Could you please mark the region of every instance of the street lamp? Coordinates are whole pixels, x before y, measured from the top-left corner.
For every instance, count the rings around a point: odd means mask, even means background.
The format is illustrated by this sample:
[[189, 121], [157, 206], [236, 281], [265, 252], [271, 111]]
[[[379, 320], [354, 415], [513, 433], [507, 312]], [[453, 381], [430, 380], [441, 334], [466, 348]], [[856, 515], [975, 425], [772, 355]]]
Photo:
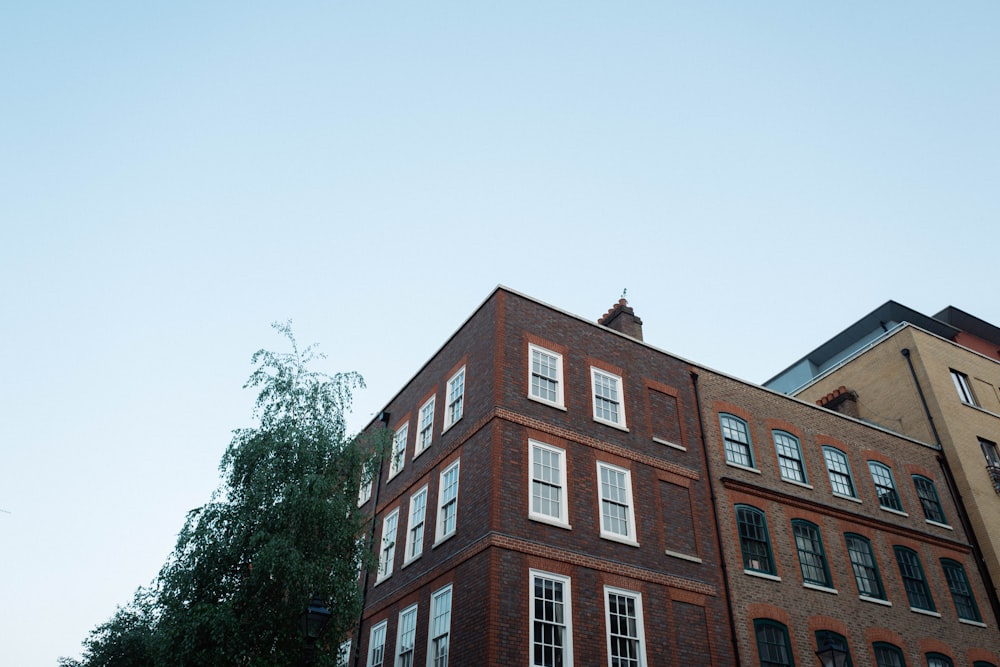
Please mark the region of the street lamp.
[[300, 627], [305, 640], [304, 659], [304, 666], [313, 664], [315, 656], [315, 644], [330, 618], [332, 614], [320, 597], [314, 597], [306, 610], [300, 616]]
[[816, 653], [820, 660], [823, 667], [844, 667], [847, 663], [848, 655], [847, 651], [840, 641], [827, 637], [820, 645]]

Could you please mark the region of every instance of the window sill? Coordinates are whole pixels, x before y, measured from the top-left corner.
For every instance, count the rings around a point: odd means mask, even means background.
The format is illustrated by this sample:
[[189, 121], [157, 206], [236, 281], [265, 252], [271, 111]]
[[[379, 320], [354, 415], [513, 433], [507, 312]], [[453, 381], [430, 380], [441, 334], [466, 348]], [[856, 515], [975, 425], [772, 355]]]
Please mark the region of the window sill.
[[415, 460], [422, 454], [426, 452], [429, 449], [430, 445], [429, 443], [428, 445], [418, 451], [415, 451], [413, 455], [412, 459]]
[[958, 617], [958, 621], [963, 624], [970, 625], [977, 627], [987, 628], [987, 625], [982, 622], [969, 619], [959, 618]]
[[599, 418], [595, 416], [593, 419], [596, 422], [616, 429], [628, 433], [629, 429], [625, 426], [618, 423], [605, 420]]
[[898, 515], [904, 517], [910, 516], [906, 512], [886, 507], [880, 505], [880, 509], [883, 511]]
[[415, 562], [417, 562], [422, 557], [422, 553], [410, 559], [403, 562], [401, 569], [403, 569]]
[[781, 577], [779, 576], [753, 570], [744, 569], [744, 574], [751, 576], [765, 579], [775, 581], [782, 581]]
[[613, 534], [601, 532], [600, 538], [620, 543], [637, 548], [641, 545], [636, 541], [629, 538]]
[[696, 556], [689, 555], [669, 550], [665, 550], [665, 555], [675, 558], [695, 563], [703, 563], [702, 559]]
[[910, 606], [910, 611], [918, 614], [941, 618], [941, 614], [937, 612], [914, 607]]
[[926, 518], [925, 522], [930, 525], [938, 527], [949, 530], [954, 530], [952, 526], [950, 525], [938, 522]]
[[832, 495], [837, 498], [839, 498], [860, 504], [862, 504], [862, 500], [856, 497], [843, 494], [836, 492], [832, 492]]
[[859, 595], [859, 600], [863, 601], [889, 607], [893, 606], [891, 602], [887, 600], [863, 595]]
[[726, 465], [739, 469], [755, 473], [756, 474], [762, 474], [760, 469], [743, 465], [738, 463], [732, 462], [726, 459]]
[[782, 481], [793, 485], [808, 489], [813, 489], [814, 487], [812, 485], [805, 482], [800, 482], [795, 480], [789, 479], [782, 477]]
[[550, 517], [542, 515], [529, 514], [529, 520], [541, 523], [568, 530], [572, 530], [572, 526], [569, 523]]
[[532, 401], [554, 408], [565, 412], [567, 410], [566, 406], [562, 403], [554, 402], [538, 397], [528, 394], [527, 398]]
[[839, 591], [836, 589], [821, 585], [808, 582], [804, 582], [802, 587], [809, 589], [818, 591], [830, 594], [839, 595]]
[[672, 448], [682, 451], [687, 451], [687, 448], [683, 446], [660, 438], [653, 436], [652, 440], [656, 443]]
[[402, 467], [397, 470], [396, 471], [389, 474], [386, 480], [387, 483], [399, 475], [403, 470], [403, 468]]
[[457, 530], [455, 530], [450, 533], [446, 535], [436, 539], [432, 546], [432, 549], [436, 548], [443, 543], [451, 538], [456, 534]]
[[384, 576], [380, 578], [377, 578], [373, 585], [373, 588], [378, 586], [386, 581], [392, 577], [391, 573], [389, 574]]

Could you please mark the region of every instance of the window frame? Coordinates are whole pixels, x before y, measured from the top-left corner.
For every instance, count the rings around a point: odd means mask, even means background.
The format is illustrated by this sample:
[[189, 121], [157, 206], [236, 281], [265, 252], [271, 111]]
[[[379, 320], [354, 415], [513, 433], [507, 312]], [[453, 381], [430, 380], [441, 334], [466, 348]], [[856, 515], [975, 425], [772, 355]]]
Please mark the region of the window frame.
[[[940, 562], [945, 580], [950, 593], [957, 617], [962, 621], [978, 624], [982, 624], [983, 620], [977, 604], [971, 583], [961, 563], [952, 559], [942, 558]], [[971, 611], [971, 616], [963, 615], [963, 605]], [[959, 586], [965, 589], [960, 591]], [[962, 603], [959, 598], [963, 598]]]
[[[384, 666], [385, 648], [388, 618], [381, 621], [370, 628], [369, 638], [368, 655], [366, 663], [366, 667], [380, 667]], [[376, 637], [377, 633], [381, 638], [381, 643], [376, 645]], [[376, 651], [381, 651], [377, 661], [375, 663]]]
[[[809, 484], [799, 438], [785, 430], [775, 429], [772, 432], [772, 439], [774, 443], [781, 479], [787, 482], [812, 488]], [[786, 474], [786, 470], [801, 477], [800, 480]], [[779, 443], [779, 439], [785, 442]], [[783, 453], [782, 449], [787, 450]]]
[[[886, 642], [875, 642], [871, 645], [876, 667], [906, 667], [905, 657], [901, 649], [896, 645]], [[888, 653], [892, 662], [888, 662], [882, 659], [884, 657], [884, 653]]]
[[[453, 605], [453, 587], [451, 583], [431, 593], [430, 602], [430, 614], [428, 620], [427, 667], [447, 667], [450, 657], [450, 649], [451, 645], [450, 638], [451, 613]], [[444, 656], [436, 655], [435, 639], [445, 637], [444, 649]], [[446, 617], [442, 623], [447, 625], [445, 631], [435, 634], [436, 625], [440, 617]], [[446, 600], [447, 608], [443, 612], [439, 610], [442, 599]]]
[[389, 463], [388, 480], [392, 479], [397, 475], [405, 468], [406, 448], [408, 437], [408, 430], [409, 422], [408, 420], [394, 430]]
[[[734, 510], [744, 574], [763, 575], [770, 577], [777, 578], [777, 571], [769, 534], [765, 512], [753, 506], [744, 504], [736, 504]], [[751, 567], [752, 562], [759, 562], [765, 555], [767, 560], [767, 567]], [[741, 515], [753, 516], [760, 519], [759, 523], [743, 521]], [[744, 526], [761, 532], [763, 536], [757, 535], [749, 535]], [[749, 546], [756, 546], [758, 550], [751, 550]], [[760, 552], [766, 550], [766, 554]]]
[[971, 386], [968, 375], [954, 369], [950, 369], [951, 377], [961, 402], [974, 407], [980, 407]]
[[[615, 541], [634, 546], [639, 546], [635, 518], [631, 470], [599, 460], [596, 462], [597, 470], [598, 509], [598, 516], [601, 538]], [[624, 521], [628, 532], [624, 535], [605, 528], [605, 503], [619, 507], [623, 506], [619, 498], [605, 498], [605, 483], [602, 473], [606, 469], [610, 474], [622, 475], [624, 479], [623, 486], [614, 485], [618, 489], [624, 489], [625, 497], [625, 518], [615, 517], [608, 514], [608, 518], [619, 522]]]
[[[907, 600], [911, 610], [939, 616], [936, 609], [929, 584], [918, 553], [912, 549], [899, 545], [894, 545], [893, 549], [904, 590], [907, 596]], [[903, 563], [904, 557], [913, 558], [911, 562]], [[926, 606], [921, 606], [921, 597], [926, 598]]]
[[1000, 451], [996, 442], [991, 441], [985, 438], [979, 437], [978, 438], [979, 443], [988, 467], [996, 468], [1000, 468]]
[[[754, 635], [758, 662], [761, 667], [777, 666], [782, 667], [794, 667], [794, 657], [787, 625], [775, 620], [766, 618], [758, 618], [753, 620], [754, 628]], [[786, 654], [787, 662], [778, 662], [765, 659], [762, 649], [762, 633], [765, 633], [763, 645], [779, 646]], [[766, 630], [774, 630], [781, 635], [774, 639], [782, 639], [781, 645], [766, 636]]]
[[[831, 493], [836, 496], [853, 500], [858, 500], [857, 487], [854, 481], [849, 459], [846, 453], [840, 449], [829, 445], [821, 446], [831, 488]], [[846, 494], [837, 490], [837, 486], [850, 488], [850, 492]], [[842, 465], [845, 471], [834, 469], [833, 465]], [[838, 456], [842, 458], [842, 461], [830, 461]]]
[[[933, 480], [923, 475], [917, 474], [913, 474], [911, 477], [917, 497], [924, 514], [927, 523], [950, 528], [941, 503]], [[938, 519], [931, 515], [935, 513]]]
[[[395, 664], [396, 667], [413, 667], [415, 663], [415, 649], [416, 631], [418, 616], [418, 603], [415, 603], [402, 610], [399, 614], [397, 626], [397, 634]], [[404, 660], [404, 634], [410, 634], [409, 644], [407, 650], [410, 658], [408, 664]], [[412, 618], [412, 626], [406, 627], [410, 622], [407, 618]]]
[[[638, 667], [646, 667], [646, 653], [642, 604], [642, 596], [640, 592], [604, 585], [605, 629], [607, 654], [609, 667], [627, 667], [630, 663]], [[635, 615], [630, 619], [634, 621], [636, 631], [635, 636], [624, 634], [613, 634], [612, 629], [612, 622], [611, 599], [612, 595], [618, 598], [632, 599]], [[633, 642], [635, 647], [635, 658], [618, 656], [613, 653], [613, 648], [618, 642], [613, 642], [613, 636]], [[616, 628], [620, 625], [620, 621], [615, 624]]]
[[[881, 509], [903, 515], [906, 515], [891, 467], [879, 461], [869, 460], [868, 462], [869, 471], [879, 504]], [[883, 499], [887, 497], [895, 499], [895, 506], [886, 504]], [[876, 470], [885, 472], [884, 477], [888, 479], [888, 485], [886, 485], [885, 480], [880, 481], [881, 474], [876, 472]]]
[[419, 409], [417, 419], [417, 432], [415, 440], [414, 459], [429, 448], [433, 442], [434, 420], [436, 408], [436, 395], [432, 395]]
[[371, 499], [373, 491], [373, 479], [362, 480], [359, 486], [359, 493], [357, 506], [361, 507]]
[[[528, 511], [531, 519], [567, 528], [571, 527], [569, 523], [568, 486], [567, 478], [568, 474], [566, 453], [564, 449], [529, 438]], [[536, 484], [557, 488], [558, 515], [553, 515], [536, 509], [536, 497], [535, 490]], [[536, 462], [536, 450], [548, 453], [557, 457], [559, 464], [556, 472], [558, 476], [556, 483], [536, 477], [537, 466], [542, 464]]]
[[[411, 495], [407, 515], [407, 528], [405, 546], [403, 567], [421, 557], [423, 552], [423, 546], [426, 535], [426, 514], [429, 484], [426, 484]], [[419, 531], [419, 537], [415, 539], [415, 531]], [[419, 521], [415, 514], [420, 509]], [[417, 502], [421, 497], [423, 502]]]
[[[870, 539], [857, 533], [844, 533], [845, 545], [860, 598], [882, 602], [887, 602], [885, 588], [881, 576], [876, 556]], [[865, 593], [862, 586], [862, 580], [869, 584], [873, 582], [877, 589], [876, 594]], [[855, 558], [855, 554], [865, 555], [870, 559], [871, 563], [860, 562]], [[861, 544], [865, 550], [863, 554], [861, 550], [852, 547], [852, 542]], [[864, 569], [863, 575], [858, 571]], [[866, 584], [865, 589], [871, 586]]]
[[450, 429], [453, 425], [460, 421], [464, 415], [464, 398], [466, 382], [466, 367], [464, 364], [459, 370], [454, 373], [448, 381], [446, 387], [446, 400], [443, 433]]
[[[828, 559], [826, 555], [821, 532], [818, 525], [809, 521], [801, 519], [793, 519], [791, 523], [792, 527], [792, 534], [800, 566], [800, 571], [804, 585], [833, 590], [833, 584]], [[812, 574], [807, 574], [807, 570], [811, 573], [817, 571], [822, 575], [821, 579], [814, 578]]]
[[[528, 367], [527, 371], [528, 379], [528, 398], [552, 406], [565, 409], [563, 355], [533, 343], [528, 344]], [[535, 357], [536, 353], [540, 356], [547, 356], [554, 359], [555, 379], [535, 370]], [[555, 385], [554, 392], [555, 398], [551, 399], [543, 395], [539, 385], [539, 393], [536, 393], [536, 377], [542, 379]]]
[[[393, 574], [394, 568], [395, 555], [398, 532], [398, 523], [399, 507], [397, 506], [391, 511], [385, 514], [383, 518], [380, 545], [376, 583], [377, 584], [387, 579]], [[392, 524], [391, 532], [392, 536], [391, 540], [387, 540], [390, 520]]]
[[352, 648], [352, 639], [347, 639], [339, 644], [338, 646], [336, 658], [335, 667], [348, 667], [350, 660], [350, 656]]
[[[594, 421], [622, 430], [627, 431], [624, 390], [624, 385], [622, 377], [611, 372], [591, 365], [591, 392], [592, 412]], [[616, 419], [605, 418], [599, 415], [599, 400], [614, 405], [617, 412]], [[616, 396], [616, 400], [603, 395], [598, 395], [598, 377], [611, 382], [611, 390]]]
[[925, 654], [925, 659], [927, 663], [928, 667], [954, 667], [954, 661], [947, 655], [935, 652], [929, 652]]
[[[458, 497], [460, 482], [460, 459], [456, 459], [442, 470], [439, 476], [435, 536], [434, 547], [454, 535], [457, 531], [457, 519]], [[447, 482], [446, 478], [453, 470], [455, 474], [454, 489], [454, 496], [446, 498], [446, 492], [451, 486], [446, 486]], [[452, 527], [448, 530], [448, 522], [451, 518]], [[453, 506], [455, 510], [449, 510]]]
[[[746, 420], [730, 413], [719, 413], [720, 430], [723, 441], [725, 464], [740, 468], [759, 472], [756, 466], [749, 424]], [[727, 436], [727, 431], [740, 432], [740, 430], [726, 424], [731, 419], [735, 426], [742, 426], [742, 434], [746, 439], [746, 443]], [[747, 464], [737, 459], [737, 457], [747, 459]]]
[[[544, 660], [541, 664], [535, 661], [536, 649], [539, 638], [536, 634], [536, 624], [543, 624], [561, 627], [563, 632], [562, 639], [562, 660], [559, 664], [565, 667], [573, 667], [572, 609], [571, 578], [566, 576], [534, 569], [529, 569], [529, 638], [530, 666], [535, 667], [542, 667]], [[538, 598], [536, 584], [540, 579], [557, 584], [562, 587], [562, 624], [536, 618], [539, 601], [543, 606], [547, 603], [545, 598]], [[546, 645], [542, 644], [543, 650]]]

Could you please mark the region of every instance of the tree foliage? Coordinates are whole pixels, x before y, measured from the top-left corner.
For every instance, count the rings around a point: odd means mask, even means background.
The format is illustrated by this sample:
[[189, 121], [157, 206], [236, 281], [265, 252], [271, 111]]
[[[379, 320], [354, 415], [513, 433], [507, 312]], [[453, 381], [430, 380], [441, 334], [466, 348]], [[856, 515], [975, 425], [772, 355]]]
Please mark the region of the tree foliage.
[[358, 573], [371, 562], [364, 538], [369, 519], [356, 510], [359, 480], [373, 472], [375, 456], [384, 448], [385, 442], [348, 437], [345, 420], [355, 388], [363, 387], [362, 377], [354, 372], [330, 375], [310, 369], [310, 364], [321, 357], [312, 345], [300, 351], [288, 323], [274, 325], [287, 338], [292, 350], [283, 354], [260, 349], [252, 358], [253, 371], [245, 387], [259, 390], [255, 406], [256, 427], [237, 430], [220, 463], [222, 482], [208, 504], [189, 512], [174, 549], [151, 589], [141, 589], [132, 602], [90, 633], [80, 666], [182, 665], [192, 667], [226, 665], [268, 666], [300, 664], [304, 643], [299, 630], [299, 618], [314, 595], [324, 600], [333, 614], [317, 648], [316, 665], [334, 665], [337, 644], [357, 621], [361, 608]]

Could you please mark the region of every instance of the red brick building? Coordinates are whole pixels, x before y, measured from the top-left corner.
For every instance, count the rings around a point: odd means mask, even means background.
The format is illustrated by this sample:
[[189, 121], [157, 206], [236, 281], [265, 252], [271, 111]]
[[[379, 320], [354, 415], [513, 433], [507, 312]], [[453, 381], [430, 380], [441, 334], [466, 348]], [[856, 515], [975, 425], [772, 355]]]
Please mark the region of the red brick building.
[[933, 447], [693, 365], [642, 342], [642, 323], [622, 299], [596, 324], [499, 287], [389, 403], [370, 429], [389, 428], [394, 435], [394, 456], [383, 463], [378, 482], [362, 494], [361, 510], [374, 513], [373, 540], [380, 566], [365, 579], [365, 608], [347, 665], [611, 665], [623, 667], [701, 665], [816, 665], [817, 640], [841, 640], [855, 665], [998, 666], [997, 622], [986, 601]]
[[735, 664], [708, 481], [688, 365], [641, 342], [641, 323], [622, 300], [602, 320], [608, 327], [584, 320], [499, 287], [385, 407], [386, 423], [396, 436], [398, 459], [384, 463], [378, 484], [361, 508], [376, 513], [374, 542], [380, 556], [379, 570], [369, 576], [359, 642], [349, 663], [365, 665], [566, 665], [605, 664], [638, 665]]
[[716, 490], [719, 523], [740, 655], [744, 664], [818, 665], [815, 652], [823, 639], [833, 638], [847, 648], [853, 665], [949, 667], [999, 665], [1000, 645], [997, 623], [941, 462], [941, 449], [714, 372], [697, 370], [707, 450]]

